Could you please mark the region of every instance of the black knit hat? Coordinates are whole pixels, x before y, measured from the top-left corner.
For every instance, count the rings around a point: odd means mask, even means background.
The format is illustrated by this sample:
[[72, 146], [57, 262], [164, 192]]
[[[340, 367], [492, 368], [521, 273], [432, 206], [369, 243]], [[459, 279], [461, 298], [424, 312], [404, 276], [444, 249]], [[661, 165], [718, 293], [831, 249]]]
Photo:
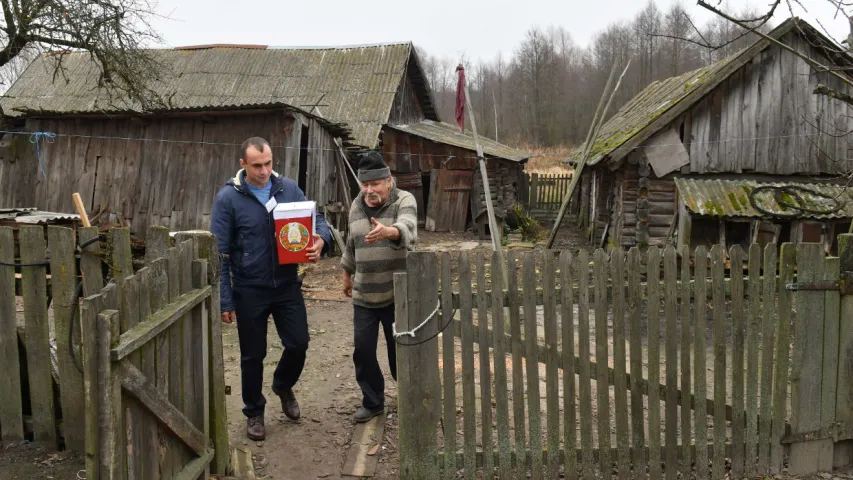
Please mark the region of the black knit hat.
[[386, 165], [380, 152], [376, 151], [371, 151], [362, 156], [358, 168], [358, 178], [360, 182], [365, 182], [387, 178], [391, 176], [390, 168]]

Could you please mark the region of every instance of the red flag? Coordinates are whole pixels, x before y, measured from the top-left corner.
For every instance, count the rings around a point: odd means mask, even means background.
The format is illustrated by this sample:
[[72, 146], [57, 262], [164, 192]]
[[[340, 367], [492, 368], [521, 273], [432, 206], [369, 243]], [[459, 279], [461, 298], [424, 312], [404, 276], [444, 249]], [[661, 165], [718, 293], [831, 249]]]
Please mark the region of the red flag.
[[456, 95], [455, 112], [455, 119], [463, 134], [464, 132], [464, 118], [466, 101], [465, 88], [465, 74], [463, 66], [459, 64], [456, 69], [458, 73], [458, 79]]

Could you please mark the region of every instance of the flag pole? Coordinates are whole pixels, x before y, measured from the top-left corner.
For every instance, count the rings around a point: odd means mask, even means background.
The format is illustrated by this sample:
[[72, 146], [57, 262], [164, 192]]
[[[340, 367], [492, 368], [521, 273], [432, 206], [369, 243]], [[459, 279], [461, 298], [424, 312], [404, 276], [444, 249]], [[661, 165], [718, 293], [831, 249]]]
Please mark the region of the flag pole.
[[464, 91], [466, 106], [473, 133], [484, 191], [490, 232], [494, 251], [498, 253], [500, 276], [503, 282], [503, 289], [508, 289], [508, 281], [506, 265], [501, 245], [502, 232], [498, 231], [497, 224], [494, 213], [494, 209], [491, 198], [491, 194], [484, 155], [477, 131], [474, 115], [467, 84], [467, 80], [464, 76], [464, 69], [460, 63], [457, 67], [457, 72], [460, 72], [460, 78]]

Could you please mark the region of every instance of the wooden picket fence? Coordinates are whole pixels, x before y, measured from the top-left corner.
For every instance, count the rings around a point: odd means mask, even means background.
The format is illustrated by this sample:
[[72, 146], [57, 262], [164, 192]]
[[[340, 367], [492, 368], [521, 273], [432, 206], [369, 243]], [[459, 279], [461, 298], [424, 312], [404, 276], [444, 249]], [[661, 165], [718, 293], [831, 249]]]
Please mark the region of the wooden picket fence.
[[567, 193], [572, 178], [572, 174], [546, 174], [533, 173], [525, 175], [527, 182], [527, 209], [537, 218], [542, 217], [555, 216], [561, 205], [563, 198]]
[[[413, 337], [400, 336], [398, 351], [398, 389], [401, 478], [455, 479], [460, 468], [466, 478], [559, 478], [677, 478], [722, 479], [780, 473], [785, 466], [791, 474], [830, 471], [839, 458], [853, 459], [849, 442], [853, 437], [853, 309], [851, 273], [842, 273], [839, 258], [826, 258], [819, 244], [769, 245], [763, 250], [755, 244], [746, 253], [737, 245], [727, 254], [720, 246], [677, 252], [674, 248], [603, 252], [509, 252], [507, 289], [500, 288], [494, 257], [424, 253], [410, 253], [406, 272], [394, 276], [398, 333], [422, 326]], [[853, 271], [853, 235], [840, 238], [844, 271]], [[733, 265], [727, 277], [726, 261]]]
[[[133, 479], [206, 478], [208, 473], [225, 473], [230, 457], [225, 406], [225, 392], [219, 308], [219, 258], [214, 237], [207, 232], [176, 233], [177, 247], [172, 247], [168, 229], [152, 226], [147, 234], [145, 266], [134, 272], [129, 231], [121, 227], [108, 232], [108, 252], [100, 252], [98, 228], [71, 229], [62, 227], [21, 226], [15, 243], [15, 230], [0, 226], [0, 262], [25, 264], [18, 267], [0, 265], [0, 377], [0, 434], [5, 442], [25, 439], [25, 419], [31, 419], [33, 440], [57, 447], [60, 435], [66, 448], [85, 454], [87, 479]], [[50, 333], [55, 337], [59, 372], [51, 373]], [[18, 364], [18, 331], [25, 339], [26, 361]], [[23, 297], [23, 326], [17, 326], [16, 293]], [[52, 319], [48, 313], [48, 294], [53, 298]], [[79, 287], [90, 295], [77, 302]], [[27, 373], [25, 386], [19, 380], [22, 367]], [[16, 268], [20, 271], [20, 288], [16, 288]], [[82, 246], [78, 265], [75, 248]], [[54, 397], [54, 382], [59, 389], [59, 398]], [[50, 255], [49, 265], [43, 265], [47, 251]], [[15, 258], [16, 242], [21, 256]], [[30, 405], [27, 413], [21, 406]]]

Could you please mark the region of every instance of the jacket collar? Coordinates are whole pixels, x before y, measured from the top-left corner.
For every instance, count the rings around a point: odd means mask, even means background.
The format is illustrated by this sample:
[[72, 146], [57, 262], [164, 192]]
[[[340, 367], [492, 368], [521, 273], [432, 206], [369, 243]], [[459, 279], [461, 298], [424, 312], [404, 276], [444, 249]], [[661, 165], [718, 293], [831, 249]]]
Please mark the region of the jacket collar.
[[[245, 180], [245, 169], [240, 169], [230, 181], [237, 190], [243, 192], [247, 191], [246, 187], [247, 183]], [[280, 174], [273, 170], [270, 179], [273, 185], [271, 185], [272, 189], [275, 190], [276, 186], [281, 183]]]

